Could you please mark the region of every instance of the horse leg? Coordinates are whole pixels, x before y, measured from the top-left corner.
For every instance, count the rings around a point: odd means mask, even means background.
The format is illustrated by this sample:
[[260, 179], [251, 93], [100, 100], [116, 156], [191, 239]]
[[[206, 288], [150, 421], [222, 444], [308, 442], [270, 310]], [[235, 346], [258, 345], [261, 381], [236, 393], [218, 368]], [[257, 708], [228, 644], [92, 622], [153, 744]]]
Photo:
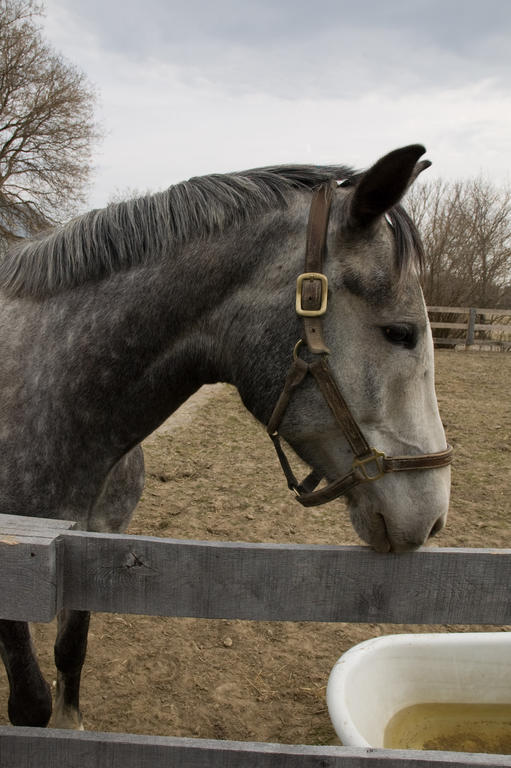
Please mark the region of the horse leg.
[[75, 729], [83, 730], [82, 719], [79, 707], [79, 697], [81, 673], [86, 653], [90, 613], [86, 611], [62, 610], [58, 617], [58, 629], [55, 647], [55, 662], [57, 670], [57, 682], [53, 724], [57, 728]]
[[[79, 705], [79, 694], [81, 673], [86, 653], [90, 613], [85, 611], [65, 610], [59, 614], [57, 639], [55, 645], [55, 662], [57, 669], [57, 685], [53, 725], [58, 728], [83, 729], [82, 720]], [[142, 492], [144, 479], [144, 466], [142, 449], [138, 445], [114, 466], [107, 479], [102, 492], [89, 517], [87, 529], [94, 531], [116, 532], [125, 530]]]
[[50, 719], [52, 708], [52, 701], [50, 687], [44, 679], [39, 668], [31, 638], [28, 624], [24, 622], [4, 620], [0, 620], [0, 655], [5, 665], [10, 687], [8, 706], [9, 719], [13, 725], [26, 726], [45, 727]]
[[88, 531], [115, 533], [120, 533], [125, 531], [143, 491], [144, 483], [144, 458], [142, 449], [139, 444], [123, 457], [111, 470], [104, 485], [101, 493], [89, 515], [87, 527]]

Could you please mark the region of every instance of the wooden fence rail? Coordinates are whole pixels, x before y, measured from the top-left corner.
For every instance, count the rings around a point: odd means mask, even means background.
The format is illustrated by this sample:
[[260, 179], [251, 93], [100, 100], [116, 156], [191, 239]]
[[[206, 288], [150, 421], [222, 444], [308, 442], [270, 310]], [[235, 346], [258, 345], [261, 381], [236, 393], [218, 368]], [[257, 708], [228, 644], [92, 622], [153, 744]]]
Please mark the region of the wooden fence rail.
[[[428, 306], [429, 315], [465, 315], [467, 319], [463, 322], [448, 322], [444, 320], [430, 320], [431, 329], [451, 329], [455, 331], [464, 331], [464, 334], [453, 337], [434, 336], [435, 345], [464, 345], [470, 347], [477, 344], [494, 346], [504, 350], [511, 349], [511, 309], [459, 307]], [[494, 322], [493, 318], [510, 318], [509, 323]], [[487, 317], [492, 318], [487, 322], [476, 322], [478, 317]], [[485, 337], [477, 337], [478, 333], [484, 333]], [[494, 337], [496, 332], [500, 338]]]
[[[511, 574], [511, 550], [425, 548], [415, 553], [380, 555], [364, 547], [249, 544], [186, 541], [74, 531], [68, 523], [0, 515], [0, 618], [49, 622], [60, 608], [173, 616], [266, 620], [474, 624], [511, 624], [510, 578]], [[114, 734], [76, 733], [42, 729], [0, 727], [0, 768], [65, 766], [69, 768], [162, 768], [166, 766], [185, 768], [306, 768], [420, 768], [428, 766], [511, 766], [511, 756], [279, 745]]]

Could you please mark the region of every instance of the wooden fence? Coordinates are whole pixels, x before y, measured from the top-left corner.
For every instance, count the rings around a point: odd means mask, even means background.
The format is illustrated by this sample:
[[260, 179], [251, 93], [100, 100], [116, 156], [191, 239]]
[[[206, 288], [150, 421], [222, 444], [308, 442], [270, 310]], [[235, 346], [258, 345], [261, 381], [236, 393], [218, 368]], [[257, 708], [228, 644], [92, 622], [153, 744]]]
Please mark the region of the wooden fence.
[[[511, 579], [511, 550], [424, 548], [415, 553], [380, 555], [364, 547], [226, 543], [188, 541], [74, 531], [68, 523], [0, 515], [0, 618], [49, 622], [61, 608], [170, 616], [264, 620], [472, 624], [511, 625], [509, 586]], [[511, 756], [253, 743], [24, 728], [0, 727], [0, 768], [190, 768], [427, 768], [460, 768], [468, 766], [511, 766]]]
[[[475, 347], [490, 347], [502, 350], [511, 350], [511, 309], [446, 307], [430, 306], [428, 309], [435, 345]], [[436, 329], [448, 329], [455, 332], [454, 336], [435, 335]], [[463, 315], [465, 320], [457, 322], [446, 321], [445, 318], [451, 315]], [[431, 319], [431, 315], [442, 315], [442, 320]]]

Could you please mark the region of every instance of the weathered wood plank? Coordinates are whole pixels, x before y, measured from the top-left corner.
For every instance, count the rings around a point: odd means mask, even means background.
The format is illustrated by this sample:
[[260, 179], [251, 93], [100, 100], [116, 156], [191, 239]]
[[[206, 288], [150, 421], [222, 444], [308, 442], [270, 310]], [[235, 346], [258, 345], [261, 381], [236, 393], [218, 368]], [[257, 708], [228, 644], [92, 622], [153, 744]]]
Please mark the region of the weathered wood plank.
[[[431, 321], [429, 325], [433, 328], [447, 328], [464, 330], [467, 329], [467, 323], [441, 322]], [[490, 330], [491, 326], [486, 326], [485, 327]]]
[[430, 768], [504, 767], [511, 767], [511, 756], [493, 755], [344, 748], [219, 741], [135, 735], [61, 731], [46, 729], [0, 727], [0, 763], [3, 768], [52, 768], [59, 765], [68, 768]]
[[0, 514], [0, 618], [15, 620], [51, 621], [60, 607], [60, 599], [62, 595], [61, 576], [59, 569], [59, 552], [63, 547], [63, 542], [59, 540], [60, 533], [75, 526], [73, 522], [57, 520]]
[[0, 536], [4, 533], [11, 533], [15, 532], [20, 535], [41, 536], [48, 538], [49, 532], [59, 532], [76, 528], [76, 523], [74, 522], [56, 519], [27, 517], [29, 516], [0, 514]]
[[[507, 348], [511, 346], [511, 341], [504, 341], [492, 339], [484, 340], [486, 339], [475, 339], [475, 343], [471, 345], [476, 349], [483, 347], [491, 346], [493, 347], [498, 346], [503, 348]], [[467, 342], [465, 338], [438, 337], [434, 337], [433, 341], [435, 345], [443, 345], [460, 346], [467, 347]]]
[[476, 310], [476, 314], [480, 315], [508, 316], [511, 316], [511, 309], [489, 308], [481, 308], [477, 307]]
[[509, 587], [511, 580], [511, 550], [485, 550], [425, 548], [413, 553], [380, 555], [365, 547], [350, 547], [202, 542], [71, 531], [64, 533], [64, 607], [97, 611], [211, 618], [230, 618], [265, 620], [420, 623], [448, 623], [511, 624], [511, 605]]
[[441, 313], [463, 314], [467, 314], [470, 312], [470, 308], [466, 307], [454, 307], [432, 306], [428, 306], [427, 309], [428, 312]]
[[57, 539], [57, 536], [41, 537], [20, 536], [0, 532], [0, 618], [15, 620], [51, 621], [59, 608], [59, 602], [62, 592], [57, 560], [59, 550], [63, 548], [63, 542]]
[[[472, 308], [466, 307], [454, 307], [432, 306], [427, 306], [427, 312], [438, 313], [468, 314]], [[482, 315], [489, 316], [487, 315], [500, 316], [511, 316], [511, 309], [489, 308], [478, 308], [474, 308], [477, 315]]]
[[[475, 323], [473, 327], [475, 331], [501, 331], [511, 333], [511, 325], [497, 324], [490, 323], [492, 324]], [[463, 330], [467, 328], [468, 323], [443, 322], [431, 321], [429, 325], [433, 328], [447, 328]]]
[[505, 325], [507, 324], [502, 324], [486, 323], [488, 324], [480, 323], [474, 323], [474, 330], [479, 331], [501, 331], [511, 333], [511, 324]]

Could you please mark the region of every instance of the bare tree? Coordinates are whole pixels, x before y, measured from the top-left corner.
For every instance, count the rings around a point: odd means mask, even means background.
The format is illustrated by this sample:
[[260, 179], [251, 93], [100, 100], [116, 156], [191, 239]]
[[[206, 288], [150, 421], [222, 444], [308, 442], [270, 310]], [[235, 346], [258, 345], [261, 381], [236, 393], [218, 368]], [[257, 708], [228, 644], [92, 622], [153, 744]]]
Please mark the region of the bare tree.
[[92, 147], [99, 134], [94, 119], [95, 95], [82, 73], [65, 61], [43, 40], [38, 23], [43, 9], [32, 0], [0, 0], [0, 238], [7, 240], [32, 233], [68, 215], [82, 201], [90, 172]]
[[498, 306], [504, 290], [511, 280], [511, 190], [498, 188], [486, 180], [479, 178], [469, 184], [466, 209], [466, 235], [471, 243], [470, 258], [470, 276], [477, 293], [478, 303], [481, 307]]
[[509, 286], [511, 278], [511, 189], [497, 186], [482, 177], [461, 182], [448, 183], [441, 180], [412, 186], [407, 199], [407, 208], [418, 225], [426, 247], [426, 269], [424, 279], [424, 288], [427, 304], [439, 306], [466, 306], [495, 307], [504, 306], [509, 297]]

